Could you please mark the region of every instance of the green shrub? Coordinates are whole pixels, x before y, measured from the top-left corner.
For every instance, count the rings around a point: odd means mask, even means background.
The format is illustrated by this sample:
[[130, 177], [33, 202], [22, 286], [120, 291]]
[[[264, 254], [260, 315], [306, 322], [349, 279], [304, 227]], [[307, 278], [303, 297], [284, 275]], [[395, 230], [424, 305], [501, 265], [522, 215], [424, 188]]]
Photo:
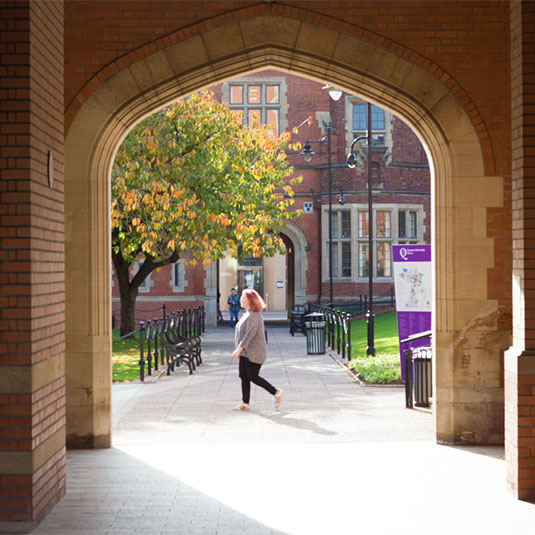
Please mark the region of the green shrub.
[[361, 379], [367, 383], [378, 384], [399, 383], [401, 380], [401, 371], [400, 358], [399, 354], [382, 354], [368, 357], [364, 356], [351, 359], [348, 365], [351, 370], [358, 374]]

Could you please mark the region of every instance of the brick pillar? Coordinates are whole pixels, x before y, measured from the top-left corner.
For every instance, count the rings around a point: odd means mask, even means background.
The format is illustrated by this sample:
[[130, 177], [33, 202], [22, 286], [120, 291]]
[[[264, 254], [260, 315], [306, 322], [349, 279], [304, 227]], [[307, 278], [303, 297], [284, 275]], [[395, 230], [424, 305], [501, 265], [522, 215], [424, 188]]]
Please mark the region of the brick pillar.
[[38, 2], [17, 0], [0, 2], [0, 238], [0, 532], [16, 533], [31, 530], [65, 492], [65, 404], [64, 355], [64, 242], [63, 165], [64, 149], [63, 116], [63, 7], [62, 1]]
[[535, 116], [532, 111], [535, 107], [535, 5], [532, 1], [515, 1], [511, 2], [512, 128], [513, 247], [513, 345], [506, 354], [505, 363], [505, 426], [506, 476], [508, 488], [520, 499], [535, 500], [535, 251]]

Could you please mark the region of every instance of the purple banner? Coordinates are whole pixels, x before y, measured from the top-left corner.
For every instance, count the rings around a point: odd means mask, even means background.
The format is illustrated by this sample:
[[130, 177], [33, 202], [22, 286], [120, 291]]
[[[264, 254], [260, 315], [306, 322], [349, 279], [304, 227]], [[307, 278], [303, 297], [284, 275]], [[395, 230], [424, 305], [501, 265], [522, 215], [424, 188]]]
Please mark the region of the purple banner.
[[393, 245], [394, 278], [396, 295], [396, 303], [402, 379], [404, 380], [403, 351], [409, 347], [416, 347], [430, 344], [430, 338], [421, 339], [401, 345], [401, 340], [416, 334], [431, 330], [432, 290], [431, 245]]
[[430, 245], [392, 245], [393, 255], [393, 262], [431, 262], [431, 249]]

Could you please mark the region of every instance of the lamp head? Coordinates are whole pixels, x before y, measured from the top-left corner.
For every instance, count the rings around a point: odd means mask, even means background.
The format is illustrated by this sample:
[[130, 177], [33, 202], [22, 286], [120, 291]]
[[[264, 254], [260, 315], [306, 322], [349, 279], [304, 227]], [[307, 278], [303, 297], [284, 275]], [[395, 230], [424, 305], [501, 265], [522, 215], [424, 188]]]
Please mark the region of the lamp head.
[[339, 204], [343, 206], [345, 203], [346, 202], [344, 197], [342, 193], [339, 198]]
[[321, 88], [328, 91], [330, 96], [333, 101], [338, 101], [342, 95], [342, 91], [333, 87], [332, 86], [327, 84]]
[[302, 155], [304, 160], [308, 163], [312, 160], [312, 156], [316, 153], [311, 149], [311, 146], [307, 140], [305, 144], [303, 149], [300, 154]]
[[355, 168], [357, 164], [357, 158], [354, 152], [351, 152], [347, 157], [346, 163], [349, 168]]

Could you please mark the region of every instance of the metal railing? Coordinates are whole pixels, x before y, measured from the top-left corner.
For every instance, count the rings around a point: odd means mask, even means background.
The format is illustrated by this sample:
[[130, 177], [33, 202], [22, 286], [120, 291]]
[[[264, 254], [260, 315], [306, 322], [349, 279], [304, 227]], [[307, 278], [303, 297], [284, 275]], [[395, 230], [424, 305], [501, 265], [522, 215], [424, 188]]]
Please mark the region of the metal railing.
[[324, 315], [326, 323], [326, 343], [331, 349], [341, 355], [344, 360], [346, 358], [351, 359], [351, 330], [352, 314], [340, 310], [336, 304], [334, 307], [326, 306], [322, 306], [309, 302], [310, 312], [318, 312]]
[[139, 359], [140, 381], [144, 383], [145, 375], [145, 366], [148, 377], [158, 370], [159, 366], [166, 366], [168, 376], [180, 359], [175, 359], [171, 353], [169, 345], [164, 344], [162, 336], [169, 338], [170, 329], [177, 335], [186, 340], [200, 337], [205, 331], [205, 311], [203, 305], [192, 309], [179, 310], [169, 315], [165, 315], [166, 309], [163, 304], [163, 318], [155, 318], [146, 322], [140, 321], [138, 330], [140, 338]]
[[[368, 294], [360, 294], [358, 300], [347, 302], [333, 304], [334, 308], [346, 313], [350, 314], [354, 317], [365, 314], [368, 307]], [[394, 291], [392, 288], [388, 294], [377, 296], [373, 295], [373, 302], [374, 308], [387, 307], [395, 307], [395, 298]]]
[[432, 331], [424, 331], [413, 335], [399, 342], [405, 345], [403, 352], [403, 359], [405, 386], [406, 408], [421, 407], [429, 407], [432, 396], [432, 348], [428, 345], [414, 346], [414, 342], [432, 339]]
[[[202, 333], [205, 333], [205, 322], [204, 305], [197, 306], [199, 307], [189, 309], [185, 309], [181, 311], [177, 311], [177, 314], [185, 314], [186, 317], [180, 320], [181, 321], [187, 323], [191, 329], [193, 325], [200, 324]], [[166, 310], [167, 308], [165, 303], [156, 308], [148, 309], [136, 310], [136, 316], [143, 314], [144, 317], [151, 312], [161, 312], [161, 319], [165, 318], [167, 314]], [[116, 313], [120, 315], [120, 308], [112, 310], [112, 328], [116, 329]], [[199, 319], [192, 317], [197, 314], [201, 314]], [[126, 337], [133, 333], [129, 333], [129, 335], [123, 335]], [[156, 321], [156, 319], [152, 319], [151, 321]]]

